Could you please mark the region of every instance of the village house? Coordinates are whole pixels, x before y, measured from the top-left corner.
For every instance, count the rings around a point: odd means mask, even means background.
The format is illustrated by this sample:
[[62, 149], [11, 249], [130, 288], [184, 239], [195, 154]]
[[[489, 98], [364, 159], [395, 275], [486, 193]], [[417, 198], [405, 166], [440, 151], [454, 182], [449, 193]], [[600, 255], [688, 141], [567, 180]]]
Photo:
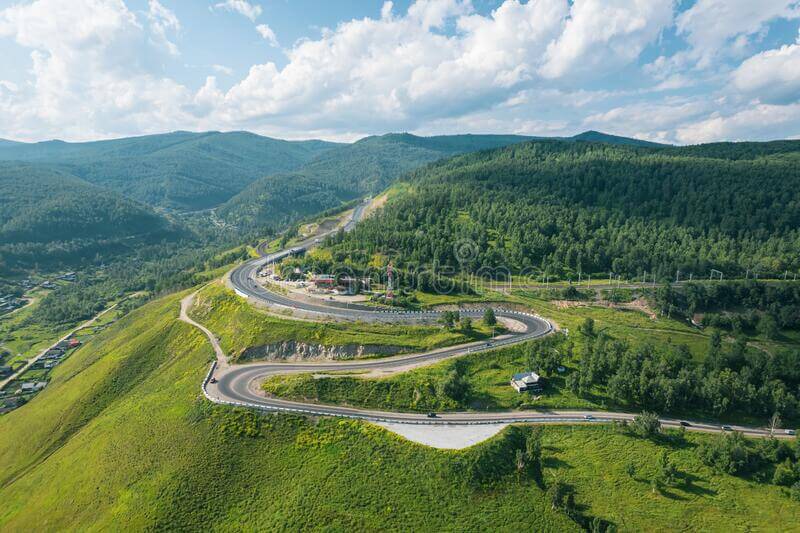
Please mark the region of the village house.
[[518, 373], [513, 375], [510, 382], [511, 386], [518, 392], [528, 391], [539, 392], [541, 391], [541, 387], [540, 376], [534, 372], [528, 372], [524, 373]]

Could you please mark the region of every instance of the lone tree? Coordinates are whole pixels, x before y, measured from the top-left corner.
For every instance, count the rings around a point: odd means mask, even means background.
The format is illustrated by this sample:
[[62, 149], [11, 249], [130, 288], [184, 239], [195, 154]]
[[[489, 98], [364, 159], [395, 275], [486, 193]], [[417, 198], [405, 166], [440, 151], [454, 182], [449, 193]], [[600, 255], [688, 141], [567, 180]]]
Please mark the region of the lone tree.
[[762, 334], [768, 339], [773, 340], [778, 336], [778, 326], [777, 322], [773, 316], [767, 314], [760, 317], [758, 321], [758, 331]]
[[779, 413], [775, 412], [770, 419], [770, 437], [774, 436], [775, 431], [780, 427], [781, 423], [781, 419]]
[[659, 457], [657, 474], [659, 478], [659, 482], [666, 486], [670, 486], [674, 484], [677, 478], [678, 471], [674, 464], [670, 459], [665, 449]]
[[579, 331], [586, 336], [590, 337], [594, 336], [595, 332], [595, 326], [594, 321], [591, 317], [587, 317], [584, 321], [579, 327]]
[[549, 486], [547, 490], [548, 499], [549, 499], [553, 510], [561, 510], [569, 515], [574, 509], [574, 489], [573, 489], [560, 480], [556, 479]]
[[536, 426], [531, 430], [526, 439], [526, 445], [525, 456], [529, 465], [535, 477], [540, 478], [542, 473], [542, 441], [541, 437], [542, 433], [542, 429], [540, 426]]
[[526, 465], [526, 459], [525, 454], [522, 449], [517, 449], [515, 456], [515, 466], [517, 475], [518, 483], [520, 482], [522, 473], [525, 469]]
[[483, 320], [484, 324], [488, 326], [492, 326], [496, 325], [497, 321], [495, 314], [493, 309], [489, 307], [484, 312], [483, 316]]
[[439, 321], [448, 329], [454, 329], [455, 325], [459, 320], [459, 313], [456, 311], [444, 311], [441, 315]]
[[649, 412], [644, 412], [639, 415], [635, 416], [631, 426], [633, 433], [641, 437], [654, 437], [660, 433], [661, 425], [657, 414]]
[[462, 317], [460, 321], [460, 328], [463, 333], [467, 334], [471, 334], [473, 331], [473, 326], [472, 319], [468, 317]]

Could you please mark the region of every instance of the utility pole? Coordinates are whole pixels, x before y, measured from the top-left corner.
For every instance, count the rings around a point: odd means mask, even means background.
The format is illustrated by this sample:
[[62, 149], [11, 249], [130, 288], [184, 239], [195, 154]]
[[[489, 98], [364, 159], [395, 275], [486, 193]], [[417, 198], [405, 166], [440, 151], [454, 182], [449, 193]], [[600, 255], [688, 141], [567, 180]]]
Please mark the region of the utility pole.
[[612, 278], [612, 272], [609, 272], [609, 286], [611, 286], [613, 285]]
[[676, 278], [675, 282], [678, 283], [679, 281], [679, 276], [680, 272], [678, 269], [676, 272]]
[[591, 275], [588, 276], [587, 285], [587, 289], [591, 288], [590, 287], [591, 277]]

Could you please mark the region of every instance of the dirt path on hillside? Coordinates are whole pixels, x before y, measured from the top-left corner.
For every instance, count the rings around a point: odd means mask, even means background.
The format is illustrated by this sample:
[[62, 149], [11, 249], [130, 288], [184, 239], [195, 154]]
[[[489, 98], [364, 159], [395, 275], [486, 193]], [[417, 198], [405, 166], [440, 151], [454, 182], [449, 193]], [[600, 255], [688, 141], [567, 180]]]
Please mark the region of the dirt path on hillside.
[[196, 291], [183, 298], [181, 302], [179, 318], [180, 320], [197, 328], [205, 334], [211, 343], [217, 359], [217, 367], [220, 369], [226, 369], [229, 365], [227, 357], [222, 349], [218, 338], [209, 329], [190, 318], [188, 313], [193, 304], [198, 291]]

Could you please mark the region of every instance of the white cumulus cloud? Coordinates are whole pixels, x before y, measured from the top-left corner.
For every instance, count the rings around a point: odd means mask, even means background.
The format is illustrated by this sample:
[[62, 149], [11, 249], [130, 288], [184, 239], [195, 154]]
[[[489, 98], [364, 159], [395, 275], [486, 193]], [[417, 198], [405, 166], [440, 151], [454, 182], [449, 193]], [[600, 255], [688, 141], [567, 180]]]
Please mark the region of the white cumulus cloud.
[[226, 0], [225, 2], [221, 2], [214, 5], [212, 9], [221, 10], [225, 10], [241, 14], [252, 21], [255, 21], [262, 13], [261, 5], [253, 4], [245, 0]]
[[540, 71], [546, 78], [556, 78], [570, 74], [589, 73], [596, 75], [598, 69], [612, 69], [628, 64], [637, 58], [646, 46], [658, 38], [663, 29], [671, 24], [673, 16], [673, 2], [669, 0], [660, 1], [638, 0], [575, 0], [571, 7], [569, 17], [559, 37], [548, 46], [545, 61]]
[[168, 32], [178, 32], [181, 28], [180, 22], [175, 14], [170, 10], [165, 7], [157, 0], [149, 0], [147, 17], [150, 23], [152, 31], [157, 42], [162, 43], [167, 49], [171, 55], [179, 55], [177, 45], [169, 39]]
[[[5, 135], [23, 139], [49, 137], [80, 139], [108, 136], [112, 134], [163, 131], [182, 121], [191, 124], [191, 118], [181, 112], [179, 103], [193, 98], [186, 88], [170, 79], [155, 75], [147, 69], [147, 55], [163, 53], [163, 43], [154, 43], [153, 35], [121, 0], [37, 0], [27, 4], [19, 4], [0, 11], [0, 34], [31, 50], [31, 80], [7, 99], [0, 111], [0, 127]], [[152, 25], [154, 19], [165, 29], [174, 28], [177, 23], [158, 8], [158, 2], [151, 2], [147, 18]]]
[[735, 88], [748, 96], [758, 98], [762, 103], [783, 104], [800, 101], [800, 44], [783, 45], [781, 48], [762, 52], [744, 61], [732, 74], [732, 81]]
[[266, 24], [260, 24], [256, 26], [256, 30], [262, 38], [266, 40], [271, 46], [276, 47], [280, 47], [276, 36], [273, 30]]
[[[470, 0], [417, 0], [404, 10], [387, 1], [375, 16], [346, 21], [280, 50], [283, 61], [254, 63], [241, 78], [234, 78], [224, 56], [214, 60], [201, 87], [191, 87], [163, 73], [164, 65], [177, 54], [183, 25], [164, 0], [148, 0], [146, 10], [133, 12], [123, 0], [34, 0], [0, 9], [0, 35], [26, 50], [30, 57], [28, 70], [3, 75], [0, 84], [0, 137], [27, 139], [56, 138], [81, 139], [148, 133], [176, 129], [248, 129], [275, 136], [345, 138], [387, 131], [445, 132], [466, 130], [536, 134], [567, 134], [590, 128], [666, 141], [695, 142], [705, 140], [799, 136], [800, 43], [792, 42], [768, 51], [748, 50], [776, 18], [796, 19], [798, 1], [762, 0], [759, 10], [740, 0], [698, 0], [677, 17], [673, 0], [503, 0], [491, 13], [477, 12]], [[655, 79], [651, 86], [616, 84], [620, 71], [627, 75], [659, 46], [664, 33], [685, 41], [680, 52], [657, 58], [640, 71], [644, 80]], [[262, 13], [261, 5], [243, 0], [219, 0], [211, 8], [244, 14], [267, 43], [279, 48], [278, 38], [267, 23], [254, 23]], [[727, 68], [715, 73], [701, 64], [726, 56]], [[656, 99], [656, 91], [676, 91], [671, 98]]]
[[767, 23], [777, 18], [794, 19], [800, 17], [800, 2], [795, 0], [698, 0], [693, 6], [679, 15], [677, 19], [677, 28], [679, 33], [684, 35], [691, 48], [690, 56], [702, 68], [709, 66], [715, 58], [724, 53], [739, 55], [745, 54], [748, 47], [753, 39], [758, 39], [766, 28]]

